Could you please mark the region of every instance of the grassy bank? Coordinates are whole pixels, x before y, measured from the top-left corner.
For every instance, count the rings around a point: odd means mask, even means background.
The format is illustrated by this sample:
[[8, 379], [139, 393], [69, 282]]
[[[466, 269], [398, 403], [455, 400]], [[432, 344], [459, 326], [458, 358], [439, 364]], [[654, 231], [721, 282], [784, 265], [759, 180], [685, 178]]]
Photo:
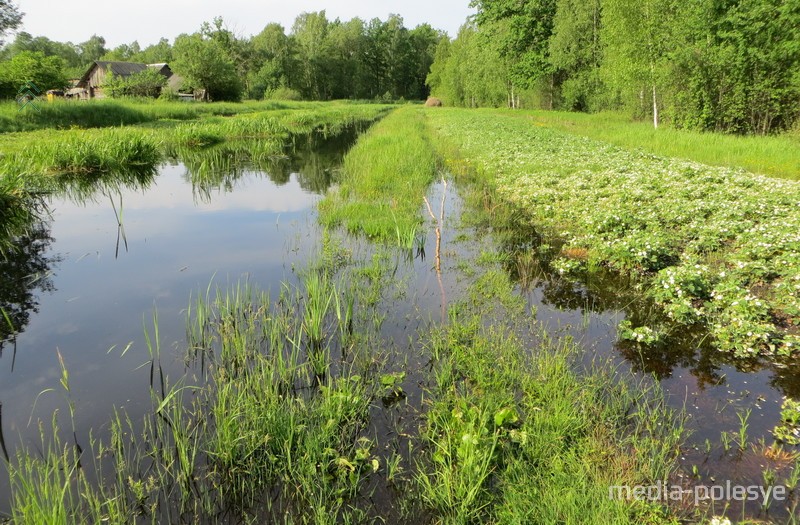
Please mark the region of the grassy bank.
[[[430, 113], [436, 135], [458, 151], [501, 196], [504, 205], [517, 209], [521, 219], [535, 226], [556, 253], [555, 266], [563, 273], [587, 271], [605, 266], [639, 281], [641, 286], [677, 325], [703, 325], [712, 334], [719, 348], [741, 357], [793, 355], [800, 341], [796, 321], [800, 316], [800, 213], [800, 187], [797, 183], [629, 151], [532, 124], [530, 120], [496, 113], [453, 110]], [[645, 334], [652, 343], [673, 326], [628, 327], [633, 336]]]
[[193, 103], [152, 100], [106, 100], [76, 101], [57, 100], [53, 102], [38, 101], [35, 107], [29, 106], [21, 110], [15, 101], [0, 102], [0, 133], [31, 131], [42, 129], [60, 129], [113, 127], [155, 122], [161, 120], [194, 120], [210, 116], [227, 116], [280, 109], [293, 109], [308, 108], [320, 105], [315, 103], [267, 101], [240, 103]]
[[55, 175], [80, 173], [87, 174], [100, 174], [133, 169], [152, 169], [166, 156], [176, 156], [227, 141], [255, 140], [271, 144], [269, 154], [276, 155], [281, 153], [285, 141], [291, 137], [316, 131], [334, 134], [357, 123], [368, 123], [380, 117], [386, 110], [386, 106], [329, 104], [306, 109], [263, 111], [227, 117], [210, 117], [190, 122], [165, 122], [154, 125], [82, 130], [53, 131], [48, 130], [0, 135], [0, 169], [5, 177], [20, 178], [29, 190], [34, 191], [47, 186], [46, 178]]
[[341, 182], [338, 190], [329, 194], [319, 207], [322, 222], [327, 225], [342, 225], [350, 232], [364, 234], [370, 238], [409, 248], [414, 247], [422, 221], [423, 200], [429, 186], [435, 178], [437, 167], [435, 153], [427, 135], [423, 113], [417, 108], [404, 108], [395, 111], [370, 130], [345, 157]]
[[665, 125], [656, 130], [649, 122], [632, 122], [627, 115], [606, 112], [595, 114], [590, 114], [571, 112], [527, 111], [521, 112], [522, 118], [530, 119], [535, 125], [548, 127], [606, 142], [631, 150], [639, 150], [661, 156], [675, 157], [721, 167], [740, 168], [756, 173], [792, 180], [800, 180], [800, 134], [796, 133], [777, 136], [740, 136], [672, 129]]

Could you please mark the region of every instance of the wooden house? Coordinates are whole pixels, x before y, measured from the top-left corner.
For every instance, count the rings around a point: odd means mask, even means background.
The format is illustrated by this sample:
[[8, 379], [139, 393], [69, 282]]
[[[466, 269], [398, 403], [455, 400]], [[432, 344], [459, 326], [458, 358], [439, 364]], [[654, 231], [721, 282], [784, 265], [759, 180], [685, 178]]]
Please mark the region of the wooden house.
[[78, 81], [74, 88], [68, 91], [68, 96], [81, 99], [105, 98], [104, 85], [109, 74], [119, 77], [127, 77], [150, 68], [156, 69], [167, 78], [167, 87], [177, 92], [182, 82], [182, 78], [174, 74], [167, 63], [147, 64], [126, 62], [104, 61], [95, 61]]

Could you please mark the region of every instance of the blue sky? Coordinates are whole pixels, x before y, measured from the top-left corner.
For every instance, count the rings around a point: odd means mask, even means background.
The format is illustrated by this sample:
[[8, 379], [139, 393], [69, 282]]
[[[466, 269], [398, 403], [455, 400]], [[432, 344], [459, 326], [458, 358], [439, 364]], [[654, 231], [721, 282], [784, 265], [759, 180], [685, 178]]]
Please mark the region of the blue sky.
[[109, 47], [138, 40], [142, 47], [155, 42], [162, 36], [172, 39], [179, 34], [195, 32], [203, 21], [209, 21], [216, 16], [222, 16], [231, 28], [243, 35], [257, 34], [268, 22], [278, 22], [290, 29], [294, 18], [301, 12], [326, 10], [329, 18], [349, 19], [357, 16], [365, 19], [378, 18], [385, 19], [391, 13], [400, 14], [408, 28], [425, 22], [454, 36], [460, 26], [473, 11], [468, 5], [470, 0], [341, 0], [331, 1], [309, 0], [278, 1], [238, 0], [113, 0], [86, 2], [76, 2], [45, 0], [17, 0], [16, 3], [25, 14], [23, 30], [36, 36], [43, 35], [54, 40], [78, 42], [84, 41], [95, 33], [104, 37]]

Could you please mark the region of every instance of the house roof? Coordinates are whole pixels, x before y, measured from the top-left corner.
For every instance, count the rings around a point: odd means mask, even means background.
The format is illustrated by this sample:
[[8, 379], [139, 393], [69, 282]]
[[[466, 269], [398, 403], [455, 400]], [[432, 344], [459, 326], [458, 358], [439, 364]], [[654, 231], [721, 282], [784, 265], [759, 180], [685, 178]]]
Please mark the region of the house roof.
[[113, 73], [115, 76], [126, 77], [144, 70], [148, 68], [147, 64], [126, 62], [106, 61], [95, 61], [88, 69], [81, 78], [78, 84], [80, 86], [85, 86], [95, 68], [102, 68], [109, 72]]

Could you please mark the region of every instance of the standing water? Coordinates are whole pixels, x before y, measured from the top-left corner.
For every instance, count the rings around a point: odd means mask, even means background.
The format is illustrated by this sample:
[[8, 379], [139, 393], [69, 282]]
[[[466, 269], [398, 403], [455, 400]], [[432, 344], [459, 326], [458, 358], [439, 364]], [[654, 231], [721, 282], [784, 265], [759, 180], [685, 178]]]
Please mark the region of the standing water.
[[[164, 373], [174, 378], [199, 373], [184, 362], [186, 310], [192, 295], [202, 294], [212, 285], [226, 285], [244, 279], [274, 293], [317, 253], [322, 236], [316, 222], [315, 205], [331, 184], [344, 154], [356, 138], [354, 129], [336, 137], [299, 139], [288, 153], [255, 166], [245, 161], [218, 165], [211, 158], [165, 164], [156, 173], [94, 183], [65, 181], [63, 190], [48, 197], [49, 218], [18, 242], [20, 248], [0, 264], [0, 304], [7, 317], [0, 332], [0, 446], [5, 457], [14, 456], [20, 444], [35, 442], [39, 432], [36, 422], [74, 404], [75, 440], [85, 445], [91, 433], [101, 435], [115, 409], [123, 409], [135, 422], [152, 409], [145, 329], [153, 333], [156, 312]], [[586, 365], [598, 356], [613, 359], [636, 372], [656, 376], [669, 395], [673, 406], [686, 409], [692, 434], [683, 458], [689, 484], [712, 484], [729, 480], [742, 485], [763, 483], [764, 472], [774, 471], [783, 477], [790, 466], [786, 457], [769, 454], [770, 430], [778, 423], [783, 395], [799, 396], [800, 385], [793, 367], [729, 362], [695, 334], [674, 334], [659, 347], [643, 348], [617, 339], [618, 322], [641, 315], [651, 308], [615, 278], [601, 275], [579, 283], [561, 278], [537, 255], [533, 232], [517, 232], [510, 242], [499, 242], [460, 223], [463, 204], [455, 191], [439, 183], [432, 188], [430, 202], [441, 203], [446, 212], [440, 247], [430, 232], [416, 253], [397, 257], [394, 276], [409, 292], [387, 298], [387, 321], [381, 331], [399, 348], [408, 348], [404, 364], [411, 372], [403, 382], [409, 405], [419, 406], [425, 379], [424, 366], [413, 346], [415, 334], [445, 320], [442, 307], [463, 298], [469, 276], [462, 271], [486, 253], [498, 252], [532, 315], [553, 333], [576, 338], [586, 347]], [[388, 405], [373, 409], [373, 432], [391, 433], [395, 414]], [[756, 505], [732, 510], [754, 517], [784, 519], [790, 510], [777, 505], [768, 512]], [[381, 513], [391, 513], [393, 495], [375, 483], [371, 488]], [[0, 513], [10, 513], [8, 478], [0, 477]], [[59, 387], [62, 360], [69, 373], [69, 394]], [[370, 251], [369, 243], [351, 238], [349, 249]], [[726, 447], [723, 432], [736, 444]]]

